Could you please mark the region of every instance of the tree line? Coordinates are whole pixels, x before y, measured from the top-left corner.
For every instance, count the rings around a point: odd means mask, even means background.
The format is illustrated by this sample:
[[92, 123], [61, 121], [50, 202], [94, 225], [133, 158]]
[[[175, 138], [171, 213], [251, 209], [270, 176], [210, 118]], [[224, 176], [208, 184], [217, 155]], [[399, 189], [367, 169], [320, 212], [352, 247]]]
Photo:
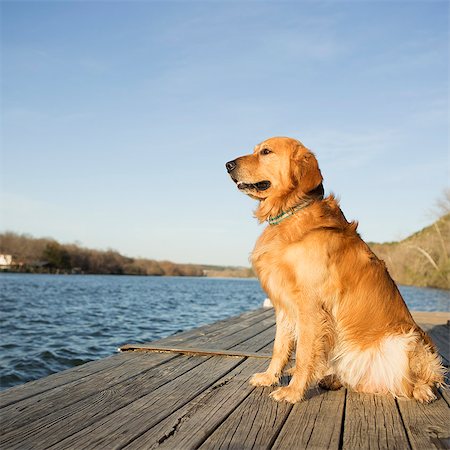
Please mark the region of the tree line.
[[[19, 234], [12, 232], [5, 232], [0, 234], [0, 254], [13, 256], [13, 265], [6, 270], [22, 272], [41, 273], [72, 273], [95, 274], [136, 275], [169, 276], [195, 276], [218, 275], [227, 276], [230, 268], [191, 264], [180, 264], [169, 261], [160, 261], [149, 259], [127, 257], [114, 250], [101, 251], [82, 247], [76, 244], [62, 244], [53, 239], [47, 238], [35, 238], [27, 234]], [[232, 272], [232, 276], [253, 276], [249, 269], [236, 269]]]
[[[114, 250], [103, 251], [85, 248], [75, 244], [62, 244], [51, 238], [35, 238], [29, 235], [6, 232], [0, 234], [0, 255], [13, 255], [13, 265], [6, 270], [40, 273], [122, 274], [129, 275], [237, 277], [246, 278], [255, 276], [251, 268], [228, 267], [191, 264], [179, 264], [168, 261], [127, 257]], [[435, 287], [450, 289], [450, 189], [439, 202], [436, 214], [439, 218], [431, 225], [401, 241], [381, 244], [368, 243], [372, 249], [386, 264], [395, 281], [401, 284]]]

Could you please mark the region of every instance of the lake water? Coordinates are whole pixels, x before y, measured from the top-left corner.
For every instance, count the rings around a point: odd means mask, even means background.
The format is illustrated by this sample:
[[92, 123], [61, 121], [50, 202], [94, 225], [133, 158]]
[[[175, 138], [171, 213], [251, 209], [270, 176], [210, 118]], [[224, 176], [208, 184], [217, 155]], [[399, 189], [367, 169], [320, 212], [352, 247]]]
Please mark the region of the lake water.
[[[1, 273], [0, 278], [0, 377], [2, 389], [36, 379], [86, 362], [113, 354], [120, 345], [133, 342], [146, 342], [241, 313], [261, 306], [265, 296], [255, 279], [226, 279], [167, 277], [146, 277], [79, 275], [74, 276], [17, 274]], [[403, 286], [399, 288], [411, 310], [449, 311], [450, 295], [448, 291]]]

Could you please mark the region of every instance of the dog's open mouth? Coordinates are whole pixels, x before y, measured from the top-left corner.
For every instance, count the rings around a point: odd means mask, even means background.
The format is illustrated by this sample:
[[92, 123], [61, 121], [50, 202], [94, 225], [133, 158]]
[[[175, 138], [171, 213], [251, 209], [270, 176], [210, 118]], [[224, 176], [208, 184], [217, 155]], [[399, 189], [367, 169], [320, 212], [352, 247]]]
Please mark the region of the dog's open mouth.
[[250, 189], [251, 190], [264, 191], [266, 190], [271, 186], [271, 182], [267, 180], [265, 180], [255, 183], [251, 183], [237, 182], [237, 185], [238, 189], [242, 190], [246, 190]]

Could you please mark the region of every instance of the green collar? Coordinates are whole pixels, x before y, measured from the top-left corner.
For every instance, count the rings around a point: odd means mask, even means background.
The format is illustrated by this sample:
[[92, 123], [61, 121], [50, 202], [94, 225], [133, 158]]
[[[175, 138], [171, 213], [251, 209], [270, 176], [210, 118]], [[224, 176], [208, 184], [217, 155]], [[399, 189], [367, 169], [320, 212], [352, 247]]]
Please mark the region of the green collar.
[[286, 211], [281, 213], [278, 215], [274, 217], [269, 217], [267, 220], [270, 226], [271, 225], [277, 225], [283, 221], [285, 219], [293, 215], [300, 210], [310, 205], [315, 199], [310, 197], [306, 199], [301, 203], [294, 207], [293, 207]]

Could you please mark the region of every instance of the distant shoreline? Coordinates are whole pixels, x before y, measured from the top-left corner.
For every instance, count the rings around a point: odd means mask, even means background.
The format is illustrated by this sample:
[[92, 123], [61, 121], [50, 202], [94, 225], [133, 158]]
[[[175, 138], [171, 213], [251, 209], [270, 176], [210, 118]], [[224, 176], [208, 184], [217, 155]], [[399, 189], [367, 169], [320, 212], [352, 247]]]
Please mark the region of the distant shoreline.
[[[0, 271], [5, 271], [21, 273], [124, 275], [155, 276], [183, 276], [221, 278], [256, 278], [252, 269], [247, 267], [224, 266], [200, 264], [185, 264], [141, 258], [133, 258], [127, 257], [114, 250], [103, 251], [81, 247], [75, 244], [62, 244], [51, 238], [35, 238], [29, 235], [6, 232], [0, 234]], [[380, 244], [369, 242], [369, 247], [386, 265], [389, 272], [396, 283], [407, 286], [428, 287], [450, 290], [450, 213], [446, 213], [431, 225], [400, 241]]]
[[247, 278], [255, 276], [252, 269], [244, 267], [175, 263], [167, 260], [161, 261], [143, 258], [133, 258], [125, 256], [114, 250], [105, 251], [87, 248], [74, 244], [62, 244], [52, 238], [35, 238], [26, 234], [19, 234], [12, 232], [0, 233], [0, 270], [25, 273], [94, 274], [160, 276], [228, 277]]
[[130, 274], [124, 273], [120, 274], [112, 273], [84, 273], [76, 272], [78, 273], [64, 272], [46, 272], [42, 271], [38, 272], [28, 271], [10, 270], [0, 269], [0, 274], [18, 274], [41, 275], [64, 276], [119, 276], [144, 277], [167, 278], [173, 277], [180, 278], [194, 278], [217, 279], [242, 279], [257, 280], [257, 276], [247, 276], [225, 275], [215, 275], [211, 274], [199, 275], [157, 275], [135, 274]]

